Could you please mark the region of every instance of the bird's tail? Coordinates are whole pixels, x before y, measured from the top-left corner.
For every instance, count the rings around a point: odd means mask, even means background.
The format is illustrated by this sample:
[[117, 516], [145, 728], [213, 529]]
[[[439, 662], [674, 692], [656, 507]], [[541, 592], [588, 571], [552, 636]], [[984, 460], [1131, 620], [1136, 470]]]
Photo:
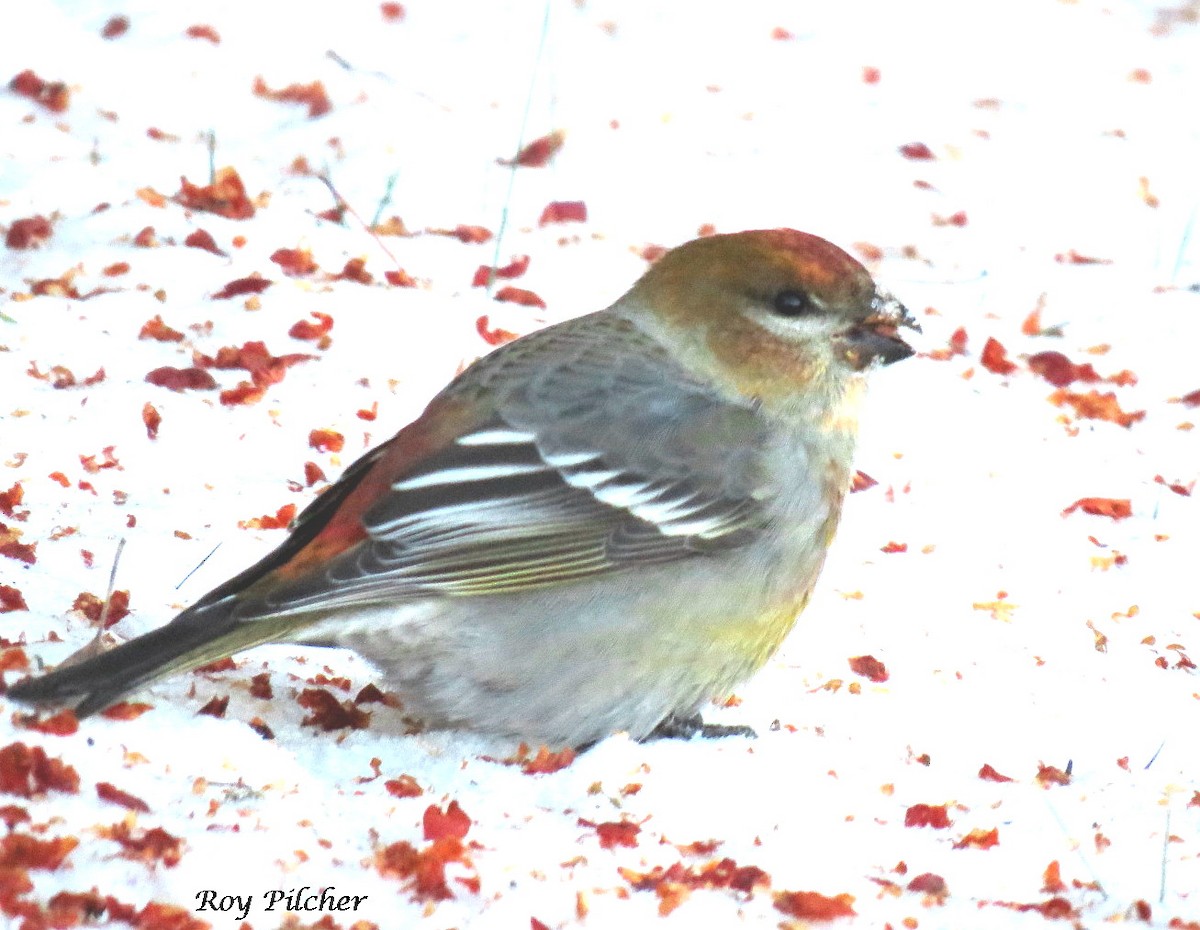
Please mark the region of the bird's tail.
[[262, 643], [285, 638], [296, 619], [285, 617], [266, 617], [254, 620], [241, 620], [233, 616], [232, 604], [218, 602], [184, 612], [165, 626], [93, 657], [60, 668], [39, 678], [25, 680], [10, 688], [5, 696], [19, 702], [41, 705], [62, 705], [81, 697], [75, 708], [77, 716], [82, 718], [108, 707], [136, 688], [171, 674], [190, 670]]

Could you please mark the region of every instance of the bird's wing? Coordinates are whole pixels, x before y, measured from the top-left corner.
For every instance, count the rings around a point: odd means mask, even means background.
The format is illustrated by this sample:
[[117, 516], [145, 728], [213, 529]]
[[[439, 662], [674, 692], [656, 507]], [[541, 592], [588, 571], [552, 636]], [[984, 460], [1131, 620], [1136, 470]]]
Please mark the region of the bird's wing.
[[9, 697], [36, 704], [77, 699], [81, 717], [101, 709], [139, 685], [264, 642], [283, 640], [311, 627], [312, 616], [341, 608], [439, 596], [466, 596], [546, 587], [648, 564], [693, 558], [745, 544], [765, 526], [759, 500], [763, 424], [753, 409], [725, 402], [683, 372], [654, 342], [614, 314], [598, 314], [539, 332], [499, 350], [465, 371], [414, 423], [355, 463], [299, 516], [288, 539], [264, 559], [215, 589], [164, 627], [97, 656], [12, 687]]
[[[355, 465], [342, 480], [358, 483], [344, 492], [338, 483], [302, 515], [295, 530], [310, 540], [256, 584], [241, 616], [330, 609], [408, 597], [476, 595], [543, 587], [636, 566], [688, 558], [743, 544], [763, 526], [758, 499], [762, 422], [751, 408], [728, 403], [682, 372], [657, 344], [622, 319], [596, 315], [531, 336], [479, 363], [435, 401], [426, 415], [376, 452], [365, 472]], [[447, 430], [436, 423], [462, 404], [474, 409], [485, 395], [487, 412]], [[349, 545], [327, 547], [318, 559], [323, 539], [340, 526]], [[417, 436], [437, 436], [420, 454], [404, 453]], [[340, 496], [322, 508], [321, 500], [332, 493]]]

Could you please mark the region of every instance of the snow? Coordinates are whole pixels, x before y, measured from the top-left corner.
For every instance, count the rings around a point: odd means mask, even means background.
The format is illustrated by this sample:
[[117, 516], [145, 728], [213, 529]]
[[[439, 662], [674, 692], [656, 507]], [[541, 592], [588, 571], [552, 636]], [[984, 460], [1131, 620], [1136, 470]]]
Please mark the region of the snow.
[[[26, 68], [70, 86], [70, 109], [56, 114], [7, 89], [0, 93], [0, 230], [40, 213], [54, 228], [40, 249], [0, 249], [0, 493], [19, 482], [29, 518], [0, 517], [37, 548], [34, 565], [0, 556], [0, 584], [18, 588], [29, 608], [0, 616], [0, 636], [53, 665], [91, 640], [95, 627], [70, 607], [80, 591], [103, 597], [118, 540], [126, 540], [115, 586], [131, 591], [133, 612], [112, 630], [123, 638], [150, 630], [281, 541], [284, 531], [240, 529], [237, 523], [311, 500], [303, 463], [316, 462], [329, 478], [412, 419], [459, 367], [488, 350], [475, 321], [520, 333], [608, 304], [647, 267], [638, 251], [717, 231], [788, 225], [883, 253], [868, 266], [923, 322], [922, 355], [874, 375], [856, 465], [879, 484], [852, 496], [816, 596], [778, 656], [709, 721], [753, 725], [758, 738], [638, 744], [616, 734], [553, 774], [523, 774], [507, 742], [455, 732], [407, 733], [402, 711], [372, 703], [369, 728], [322, 732], [293, 698], [316, 674], [349, 679], [348, 701], [374, 679], [368, 663], [351, 653], [269, 645], [237, 656], [237, 670], [180, 676], [137, 695], [154, 709], [131, 721], [90, 718], [71, 736], [44, 735], [5, 716], [0, 744], [40, 745], [80, 773], [80, 792], [0, 797], [31, 815], [12, 832], [81, 840], [59, 869], [33, 871], [25, 905], [94, 888], [138, 909], [155, 900], [214, 927], [285, 925], [263, 896], [306, 886], [368, 897], [356, 911], [330, 912], [331, 926], [546, 927], [797, 925], [773, 901], [783, 890], [854, 896], [846, 927], [1036, 927], [1051, 911], [1012, 908], [1064, 898], [1077, 925], [1200, 926], [1200, 676], [1197, 495], [1200, 461], [1195, 350], [1200, 333], [1198, 9], [1129, 2], [855, 3], [406, 3], [402, 21], [387, 21], [378, 4], [58, 2], [28, 4], [6, 18], [4, 83]], [[222, 406], [215, 391], [174, 392], [145, 383], [146, 372], [257, 339], [276, 355], [311, 352], [255, 405]], [[453, 898], [431, 902], [375, 865], [381, 849], [404, 840], [423, 850], [425, 809], [456, 801], [471, 819], [465, 859], [446, 868]], [[1048, 350], [1137, 384], [1072, 384], [1068, 392], [1112, 391], [1133, 425], [1077, 417], [1026, 359]], [[753, 889], [634, 890], [630, 873], [727, 857], [770, 875]], [[211, 164], [235, 167], [259, 211], [243, 222], [137, 196], [208, 182]], [[530, 254], [530, 271], [508, 283], [537, 292], [547, 310], [496, 302], [469, 284], [477, 266]], [[130, 857], [96, 830], [122, 821], [183, 839], [179, 864]], [[478, 224], [504, 236], [480, 245], [432, 234], [373, 237], [364, 229], [392, 185], [380, 219], [398, 215], [412, 232]], [[325, 117], [251, 93], [258, 75], [273, 89], [321, 80], [334, 107]], [[556, 128], [567, 142], [548, 167], [511, 170], [496, 162]], [[317, 217], [336, 203], [322, 181], [289, 170], [302, 155], [356, 211], [342, 225]], [[197, 910], [203, 891], [253, 897], [247, 919]], [[335, 318], [328, 349], [286, 335], [313, 311]], [[321, 271], [287, 278], [270, 257], [279, 248], [309, 248]], [[275, 282], [256, 299], [211, 300], [212, 293], [255, 272]], [[587, 223], [537, 226], [553, 200], [586, 202]], [[638, 824], [634, 845], [605, 848], [585, 822]], [[1130, 500], [1127, 519], [1063, 510], [1087, 497]], [[31, 295], [35, 282], [71, 272], [84, 299]], [[26, 372], [60, 365], [100, 383], [61, 389]], [[949, 828], [904, 826], [915, 804], [947, 805]], [[1001, 342], [1018, 370], [1001, 377], [979, 361], [989, 336]], [[150, 812], [132, 813], [95, 797], [102, 781], [144, 800]], [[155, 314], [186, 336], [180, 344], [137, 339]], [[854, 675], [847, 660], [868, 654], [887, 665], [885, 683]], [[340, 455], [309, 448], [318, 427], [346, 435]], [[111, 447], [120, 466], [89, 474], [79, 459]], [[969, 334], [966, 355], [932, 359], [960, 326]], [[326, 278], [361, 257], [374, 284]], [[944, 878], [944, 896], [904, 889], [924, 872]], [[384, 784], [409, 773], [425, 794], [399, 799]], [[954, 848], [970, 831], [996, 828], [996, 846]], [[198, 228], [212, 234], [224, 256], [182, 244]], [[1039, 766], [1070, 770], [1070, 784], [1043, 786]], [[382, 276], [399, 264], [419, 286], [389, 287]], [[251, 697], [250, 678], [265, 671], [274, 699]], [[227, 695], [224, 718], [196, 714], [210, 697]], [[141, 422], [146, 402], [163, 416], [156, 440]], [[100, 29], [120, 13], [130, 30], [106, 41]], [[1040, 305], [1043, 334], [1025, 335], [1021, 324]], [[900, 145], [927, 144], [934, 160], [905, 158]], [[221, 43], [184, 35], [196, 23], [213, 26]], [[162, 244], [142, 249], [131, 240], [148, 225]], [[4, 920], [38, 926], [5, 898]], [[247, 373], [212, 369], [223, 390]], [[1065, 888], [1042, 888], [1056, 860]], [[984, 763], [1014, 780], [981, 780]], [[677, 847], [716, 840], [707, 854]]]

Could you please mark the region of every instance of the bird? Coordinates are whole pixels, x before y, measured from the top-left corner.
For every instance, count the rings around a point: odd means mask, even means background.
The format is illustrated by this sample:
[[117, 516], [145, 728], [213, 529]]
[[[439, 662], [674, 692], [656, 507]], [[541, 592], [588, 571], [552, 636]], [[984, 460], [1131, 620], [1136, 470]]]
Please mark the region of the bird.
[[411, 715], [430, 728], [464, 729], [546, 745], [586, 746], [620, 731], [640, 740], [663, 732], [688, 735], [704, 725], [699, 710], [753, 674], [775, 653], [810, 599], [836, 531], [849, 481], [866, 375], [914, 354], [899, 330], [920, 330], [911, 313], [843, 249], [815, 235], [781, 227], [704, 236], [667, 251], [610, 307], [532, 332], [496, 349], [468, 366], [395, 436], [359, 458], [296, 518], [285, 541], [260, 561], [213, 589], [162, 627], [102, 653], [11, 686], [8, 699], [43, 706], [73, 704], [80, 719], [104, 709], [140, 687], [268, 642], [351, 648], [371, 662]]

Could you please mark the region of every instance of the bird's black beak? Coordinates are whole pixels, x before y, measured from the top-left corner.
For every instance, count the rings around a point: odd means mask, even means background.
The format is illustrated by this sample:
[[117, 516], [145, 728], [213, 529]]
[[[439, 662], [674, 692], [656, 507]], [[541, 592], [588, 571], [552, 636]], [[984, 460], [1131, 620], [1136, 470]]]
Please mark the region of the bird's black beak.
[[854, 325], [839, 337], [837, 346], [846, 362], [855, 370], [862, 371], [877, 362], [886, 366], [915, 354], [913, 348], [896, 334], [900, 326], [920, 333], [920, 327], [905, 307], [891, 295], [879, 291], [872, 305], [872, 312], [866, 319]]

